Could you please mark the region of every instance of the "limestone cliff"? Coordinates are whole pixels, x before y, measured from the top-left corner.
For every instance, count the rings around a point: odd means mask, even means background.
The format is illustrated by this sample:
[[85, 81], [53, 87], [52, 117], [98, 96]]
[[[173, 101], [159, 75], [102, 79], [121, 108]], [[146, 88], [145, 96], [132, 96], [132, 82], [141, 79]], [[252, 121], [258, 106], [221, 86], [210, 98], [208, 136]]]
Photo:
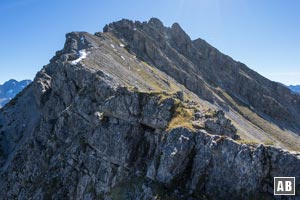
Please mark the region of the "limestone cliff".
[[262, 77], [245, 66], [222, 54], [202, 40], [191, 41], [177, 23], [170, 28], [165, 28], [157, 18], [144, 23], [125, 20], [105, 26], [103, 33], [90, 34], [85, 32], [67, 33], [65, 45], [37, 75], [33, 83], [0, 111], [0, 199], [191, 199], [273, 199], [273, 176], [295, 176], [298, 181], [300, 177], [299, 131], [299, 97]]

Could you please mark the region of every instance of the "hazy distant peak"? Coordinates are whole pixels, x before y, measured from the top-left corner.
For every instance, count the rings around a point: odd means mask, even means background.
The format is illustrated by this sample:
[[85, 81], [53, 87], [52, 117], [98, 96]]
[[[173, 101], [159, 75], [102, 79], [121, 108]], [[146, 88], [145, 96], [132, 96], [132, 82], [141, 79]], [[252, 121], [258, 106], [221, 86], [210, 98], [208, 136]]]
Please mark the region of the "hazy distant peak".
[[288, 86], [293, 92], [300, 93], [300, 85], [291, 85], [289, 86]]
[[3, 85], [0, 85], [0, 107], [2, 107], [3, 106], [13, 98], [29, 84], [31, 83], [31, 80], [26, 80], [18, 81], [14, 79], [11, 79], [3, 83]]

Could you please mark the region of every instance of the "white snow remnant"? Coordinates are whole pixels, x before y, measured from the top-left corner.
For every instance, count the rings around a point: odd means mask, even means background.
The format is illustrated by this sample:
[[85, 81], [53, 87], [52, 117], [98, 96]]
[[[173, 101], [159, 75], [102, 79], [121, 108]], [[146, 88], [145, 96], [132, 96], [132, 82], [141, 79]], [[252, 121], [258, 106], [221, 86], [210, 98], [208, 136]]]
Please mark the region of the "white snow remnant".
[[79, 58], [78, 58], [70, 63], [73, 65], [75, 65], [87, 57], [87, 53], [85, 49], [81, 50], [79, 52]]
[[183, 140], [189, 141], [189, 138], [183, 135], [182, 134], [179, 138], [180, 143], [182, 143]]
[[85, 44], [85, 40], [84, 36], [81, 36], [80, 39], [82, 44]]
[[211, 140], [209, 146], [216, 146], [217, 144], [218, 143], [214, 140]]
[[175, 147], [173, 151], [170, 155], [172, 157], [174, 157], [177, 153], [177, 148]]
[[122, 55], [121, 57], [125, 62], [125, 59]]
[[121, 47], [125, 47], [125, 45], [121, 43], [118, 45]]
[[115, 49], [115, 46], [112, 44], [109, 45], [114, 49]]

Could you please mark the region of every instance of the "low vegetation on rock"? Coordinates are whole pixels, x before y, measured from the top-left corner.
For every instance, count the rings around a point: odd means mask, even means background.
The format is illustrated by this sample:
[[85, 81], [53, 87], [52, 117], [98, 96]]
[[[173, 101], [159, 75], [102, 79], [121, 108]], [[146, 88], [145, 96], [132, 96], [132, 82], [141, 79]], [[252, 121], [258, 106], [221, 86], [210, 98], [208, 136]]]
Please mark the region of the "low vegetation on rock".
[[273, 199], [273, 176], [294, 176], [298, 180], [300, 176], [300, 137], [300, 95], [294, 94], [287, 88], [264, 78], [244, 65], [223, 54], [200, 38], [192, 41], [176, 22], [170, 27], [166, 27], [157, 19], [153, 18], [146, 22], [135, 22], [128, 20], [122, 20], [105, 26], [104, 31], [93, 34], [82, 32], [67, 33], [64, 48], [56, 53], [49, 63], [40, 70], [32, 83], [9, 104], [0, 110], [0, 196], [4, 199], [141, 199], [145, 200], [156, 199]]

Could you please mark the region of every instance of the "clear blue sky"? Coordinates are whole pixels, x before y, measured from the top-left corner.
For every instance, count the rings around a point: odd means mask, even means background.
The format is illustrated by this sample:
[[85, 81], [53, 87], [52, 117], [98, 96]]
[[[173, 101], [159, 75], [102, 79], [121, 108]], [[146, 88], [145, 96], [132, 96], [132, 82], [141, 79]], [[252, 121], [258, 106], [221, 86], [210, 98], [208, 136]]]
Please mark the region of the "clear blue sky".
[[178, 22], [193, 39], [200, 38], [204, 39], [224, 53], [229, 55], [235, 59], [244, 63], [256, 71], [270, 79], [287, 84], [300, 84], [300, 0], [183, 0], [146, 0], [142, 1], [124, 0], [111, 0], [107, 1], [91, 0], [0, 0], [0, 22], [1, 26], [0, 35], [1, 46], [0, 51], [0, 84], [11, 78], [19, 80], [24, 79], [33, 79], [37, 71], [47, 64], [56, 51], [62, 48], [65, 40], [65, 33], [73, 31], [87, 31], [93, 33], [97, 31], [102, 31], [103, 26], [107, 23], [125, 18], [136, 20], [145, 21], [152, 17], [159, 17], [165, 25], [169, 26], [174, 22]]

